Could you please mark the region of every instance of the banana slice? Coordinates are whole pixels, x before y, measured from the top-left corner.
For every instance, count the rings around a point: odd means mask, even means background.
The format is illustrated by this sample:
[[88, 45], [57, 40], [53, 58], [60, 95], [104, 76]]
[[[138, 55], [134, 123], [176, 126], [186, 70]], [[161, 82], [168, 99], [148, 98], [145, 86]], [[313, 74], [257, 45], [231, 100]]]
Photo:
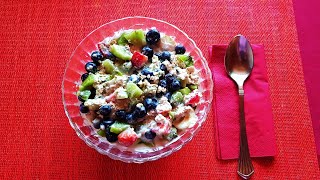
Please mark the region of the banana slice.
[[[192, 108], [188, 108], [185, 112], [186, 116], [180, 119], [176, 119], [178, 120], [173, 121], [173, 125], [177, 128], [181, 130], [188, 129], [186, 128], [191, 128], [195, 125], [198, 118], [197, 117], [193, 109]], [[189, 107], [188, 105], [187, 107]]]

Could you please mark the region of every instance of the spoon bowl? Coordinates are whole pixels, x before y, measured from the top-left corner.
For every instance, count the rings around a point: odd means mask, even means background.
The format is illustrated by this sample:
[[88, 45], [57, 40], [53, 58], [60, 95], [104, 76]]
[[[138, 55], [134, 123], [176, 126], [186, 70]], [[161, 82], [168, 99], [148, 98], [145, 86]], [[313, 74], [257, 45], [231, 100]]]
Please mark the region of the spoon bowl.
[[227, 49], [225, 57], [225, 67], [227, 72], [232, 79], [239, 85], [243, 85], [244, 81], [247, 79], [251, 72], [253, 68], [253, 53], [252, 48], [250, 44], [245, 37], [241, 35], [236, 35], [230, 43]]

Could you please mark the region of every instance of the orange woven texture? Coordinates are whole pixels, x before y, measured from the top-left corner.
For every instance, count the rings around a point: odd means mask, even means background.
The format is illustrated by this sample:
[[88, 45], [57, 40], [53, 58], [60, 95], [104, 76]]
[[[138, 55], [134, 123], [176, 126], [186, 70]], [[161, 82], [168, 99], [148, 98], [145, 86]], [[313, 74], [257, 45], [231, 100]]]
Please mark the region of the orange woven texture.
[[63, 108], [61, 96], [61, 83], [64, 70], [68, 59], [75, 48], [86, 35], [102, 24], [121, 17], [139, 15], [162, 19], [179, 27], [194, 39], [207, 58], [209, 45], [216, 44], [227, 44], [234, 35], [240, 33], [246, 35], [250, 42], [264, 44], [274, 117], [278, 154], [273, 160], [261, 158], [252, 160], [256, 171], [252, 179], [317, 179], [319, 174], [312, 129], [300, 57], [292, 2], [287, 0], [278, 1], [274, 0], [230, 1], [221, 0], [213, 1], [195, 1], [191, 0], [175, 1], [136, 1], [128, 2], [124, 0], [114, 1], [78, 1], [34, 1], [30, 2], [18, 1], [14, 2], [0, 1], [0, 57], [1, 61], [0, 82], [1, 86], [0, 91], [0, 133], [0, 175], [1, 179], [144, 179], [237, 179], [236, 169], [238, 161], [221, 161], [216, 159], [215, 150], [213, 113], [211, 112], [204, 126], [194, 139], [179, 151], [166, 158], [140, 165], [128, 164], [113, 160], [96, 152], [79, 139], [69, 124]]

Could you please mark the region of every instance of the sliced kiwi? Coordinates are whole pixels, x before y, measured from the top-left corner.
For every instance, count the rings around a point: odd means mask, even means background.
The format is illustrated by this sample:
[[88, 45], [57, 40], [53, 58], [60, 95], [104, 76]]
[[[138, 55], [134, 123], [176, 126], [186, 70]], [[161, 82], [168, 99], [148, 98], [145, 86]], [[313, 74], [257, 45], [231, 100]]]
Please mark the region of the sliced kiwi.
[[110, 132], [117, 134], [119, 134], [123, 131], [130, 127], [130, 125], [128, 124], [117, 121], [113, 123], [110, 127]]
[[100, 129], [97, 131], [97, 134], [103, 137], [107, 136], [106, 135], [105, 131]]
[[193, 63], [193, 58], [189, 55], [183, 54], [180, 54], [176, 55], [177, 60], [181, 63], [184, 63], [186, 67], [193, 66], [194, 62]]
[[189, 89], [193, 90], [198, 89], [198, 86], [194, 84], [190, 84], [189, 86], [188, 84]]
[[123, 71], [118, 68], [115, 68], [113, 72], [111, 73], [114, 75], [122, 76], [124, 73]]
[[127, 47], [120, 45], [115, 44], [111, 45], [109, 49], [112, 54], [118, 58], [124, 60], [128, 61], [131, 60], [132, 56], [132, 54], [128, 48], [127, 50]]
[[170, 100], [170, 103], [177, 104], [178, 104], [182, 103], [184, 98], [183, 99], [183, 94], [181, 92], [177, 91], [178, 92], [173, 93]]
[[128, 94], [128, 96], [130, 99], [135, 98], [136, 98], [140, 97], [143, 93], [143, 92], [136, 84], [132, 82], [128, 82], [126, 86], [126, 90]]
[[93, 74], [89, 74], [89, 75], [82, 83], [79, 88], [80, 91], [83, 91], [91, 88], [94, 83], [94, 76]]
[[126, 32], [123, 32], [119, 38], [117, 40], [117, 44], [120, 45], [124, 45], [128, 44], [128, 41], [125, 37]]
[[130, 43], [137, 46], [141, 46], [141, 47], [145, 45], [146, 45], [146, 37], [144, 31], [141, 29], [137, 29], [139, 30], [135, 30], [131, 32], [124, 34], [125, 39]]
[[165, 137], [168, 141], [170, 141], [177, 137], [178, 136], [177, 131], [178, 130], [174, 127], [172, 127], [169, 134]]
[[112, 73], [116, 67], [115, 66], [113, 62], [111, 60], [107, 59], [106, 60], [102, 62], [103, 67], [105, 68], [105, 72], [109, 74], [113, 74]]
[[184, 88], [179, 90], [179, 93], [180, 91], [183, 95], [187, 95], [192, 91], [187, 87]]
[[85, 90], [83, 91], [78, 91], [77, 94], [81, 99], [85, 101], [88, 100], [91, 94], [91, 91], [89, 90]]

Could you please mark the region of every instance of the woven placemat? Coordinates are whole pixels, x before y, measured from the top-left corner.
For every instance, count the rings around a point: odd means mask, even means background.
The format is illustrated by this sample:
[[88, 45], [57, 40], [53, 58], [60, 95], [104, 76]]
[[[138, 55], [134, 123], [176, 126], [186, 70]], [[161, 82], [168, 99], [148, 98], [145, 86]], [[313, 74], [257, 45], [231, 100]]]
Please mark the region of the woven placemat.
[[152, 17], [164, 20], [174, 24], [183, 30], [194, 39], [207, 58], [208, 56], [207, 47], [212, 44], [227, 44], [233, 36], [239, 33], [244, 34], [253, 43], [264, 43], [265, 49], [275, 126], [278, 155], [273, 159], [254, 159], [255, 173], [252, 179], [316, 179], [319, 175], [312, 129], [299, 52], [292, 2], [271, 0], [267, 1], [254, 0], [250, 1], [230, 1], [220, 0], [212, 2], [187, 0], [181, 1], [123, 1], [85, 1], [63, 1], [51, 3], [50, 1], [14, 2], [0, 1], [0, 57], [2, 61], [0, 75], [0, 108], [1, 125], [0, 148], [0, 179], [146, 179], [236, 179], [237, 161], [220, 161], [216, 159], [215, 154], [213, 113], [210, 112], [208, 120], [193, 140], [179, 151], [164, 159], [143, 164], [127, 164], [113, 160], [96, 152], [79, 139], [69, 124], [62, 105], [61, 92], [61, 83], [66, 62], [77, 45], [87, 34], [102, 24], [121, 17], [139, 15]]

